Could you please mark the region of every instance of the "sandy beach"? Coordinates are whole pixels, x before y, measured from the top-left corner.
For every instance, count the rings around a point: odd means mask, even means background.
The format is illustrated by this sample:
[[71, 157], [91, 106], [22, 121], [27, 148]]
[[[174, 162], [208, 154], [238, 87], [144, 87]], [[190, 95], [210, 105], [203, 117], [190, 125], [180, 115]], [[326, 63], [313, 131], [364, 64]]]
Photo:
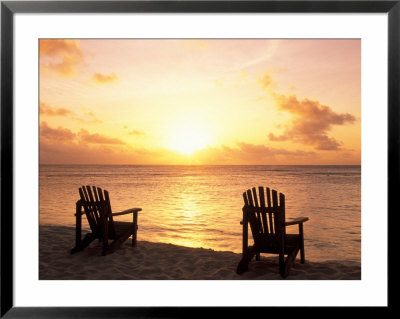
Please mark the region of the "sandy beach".
[[[183, 247], [170, 244], [148, 242], [139, 240], [135, 249], [130, 246], [130, 239], [118, 250], [112, 254], [105, 256], [101, 256], [101, 247], [97, 240], [84, 250], [72, 255], [68, 252], [74, 246], [74, 229], [69, 227], [55, 226], [40, 226], [39, 273], [39, 280], [282, 280], [279, 274], [277, 257], [272, 255], [262, 255], [260, 261], [252, 261], [249, 266], [249, 271], [241, 275], [236, 275], [236, 267], [242, 255], [227, 251], [216, 251], [209, 249]], [[361, 268], [359, 263], [347, 261], [333, 261], [315, 262], [307, 259], [305, 264], [300, 264], [298, 257], [286, 280], [361, 280]]]

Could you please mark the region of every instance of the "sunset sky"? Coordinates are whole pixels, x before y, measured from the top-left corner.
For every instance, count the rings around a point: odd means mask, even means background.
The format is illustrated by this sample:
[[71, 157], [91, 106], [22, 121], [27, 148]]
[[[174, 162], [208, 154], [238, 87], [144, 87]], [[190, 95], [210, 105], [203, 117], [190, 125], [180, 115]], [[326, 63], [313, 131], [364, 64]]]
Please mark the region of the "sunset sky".
[[294, 165], [361, 164], [361, 40], [267, 40], [262, 39], [236, 40], [148, 40], [97, 40], [40, 40], [40, 163], [63, 164], [286, 164]]

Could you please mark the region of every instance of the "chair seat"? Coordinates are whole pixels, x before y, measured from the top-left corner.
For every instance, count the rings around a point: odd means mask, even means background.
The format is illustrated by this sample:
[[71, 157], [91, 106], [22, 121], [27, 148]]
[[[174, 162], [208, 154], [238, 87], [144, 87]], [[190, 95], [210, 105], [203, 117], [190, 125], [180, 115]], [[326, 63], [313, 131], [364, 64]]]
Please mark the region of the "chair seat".
[[[286, 234], [285, 237], [285, 243], [284, 254], [288, 254], [294, 250], [300, 245], [301, 241], [301, 236], [298, 234]], [[265, 253], [270, 253], [279, 254], [279, 248], [271, 245], [274, 241], [270, 241], [265, 238], [260, 239], [255, 246], [255, 247], [258, 252]]]
[[114, 239], [122, 236], [123, 235], [129, 232], [133, 234], [134, 228], [134, 226], [132, 222], [125, 222], [113, 221], [114, 227], [115, 235], [115, 238], [113, 238], [114, 236], [111, 235], [114, 235], [110, 233], [109, 236], [110, 239]]

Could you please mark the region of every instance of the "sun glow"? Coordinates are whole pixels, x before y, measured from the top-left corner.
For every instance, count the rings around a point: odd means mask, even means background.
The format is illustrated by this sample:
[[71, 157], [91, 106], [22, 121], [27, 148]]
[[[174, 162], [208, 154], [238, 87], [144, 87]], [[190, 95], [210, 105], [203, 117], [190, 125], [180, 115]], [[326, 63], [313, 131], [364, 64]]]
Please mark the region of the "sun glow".
[[209, 131], [200, 125], [193, 123], [184, 123], [173, 128], [167, 142], [168, 144], [168, 148], [179, 152], [184, 154], [189, 155], [195, 151], [205, 148], [210, 141], [210, 135]]

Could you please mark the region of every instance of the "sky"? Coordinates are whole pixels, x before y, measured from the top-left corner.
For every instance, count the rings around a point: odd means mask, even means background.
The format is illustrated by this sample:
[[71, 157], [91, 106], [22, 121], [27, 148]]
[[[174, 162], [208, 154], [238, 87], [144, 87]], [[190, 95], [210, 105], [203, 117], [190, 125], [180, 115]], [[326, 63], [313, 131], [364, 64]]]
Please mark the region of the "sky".
[[361, 165], [361, 41], [356, 39], [85, 39], [41, 39], [39, 43], [39, 143], [41, 164], [132, 164], [171, 165], [357, 165]]

